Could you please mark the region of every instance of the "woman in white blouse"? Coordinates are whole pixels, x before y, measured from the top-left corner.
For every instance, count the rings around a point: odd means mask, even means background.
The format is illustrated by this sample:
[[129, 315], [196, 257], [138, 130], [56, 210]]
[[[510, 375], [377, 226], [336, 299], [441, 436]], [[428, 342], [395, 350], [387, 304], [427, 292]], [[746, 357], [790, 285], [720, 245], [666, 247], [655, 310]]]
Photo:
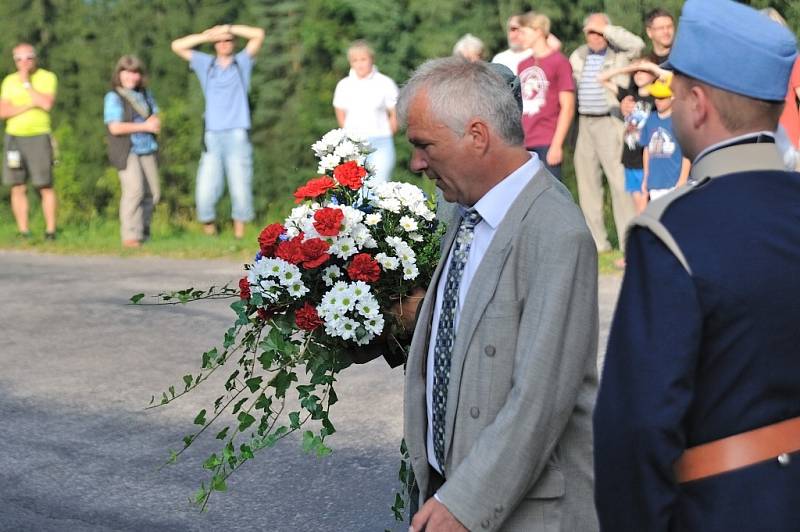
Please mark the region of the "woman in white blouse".
[[389, 180], [395, 164], [395, 153], [392, 135], [397, 131], [397, 117], [395, 108], [398, 95], [398, 88], [392, 79], [380, 73], [374, 65], [374, 52], [365, 41], [359, 40], [352, 43], [347, 52], [350, 68], [349, 76], [337, 82], [333, 102], [338, 123], [347, 133], [368, 139], [375, 151], [369, 155], [368, 160], [375, 169], [374, 182], [385, 182]]

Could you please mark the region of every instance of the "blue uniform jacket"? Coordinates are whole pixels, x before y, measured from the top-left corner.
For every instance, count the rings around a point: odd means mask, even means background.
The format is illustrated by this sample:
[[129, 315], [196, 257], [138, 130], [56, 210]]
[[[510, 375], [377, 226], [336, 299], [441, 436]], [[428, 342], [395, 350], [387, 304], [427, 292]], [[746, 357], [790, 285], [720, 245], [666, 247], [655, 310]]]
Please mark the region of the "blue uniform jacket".
[[633, 226], [628, 239], [626, 272], [611, 331], [595, 416], [596, 502], [602, 530], [613, 532], [704, 531], [800, 531], [800, 453], [794, 453], [786, 466], [772, 460], [721, 475], [679, 485], [674, 481], [673, 464], [687, 448], [800, 415], [800, 174], [778, 170], [780, 162], [773, 144], [747, 144], [724, 148], [705, 156], [692, 172], [699, 183], [651, 205], [656, 214]]

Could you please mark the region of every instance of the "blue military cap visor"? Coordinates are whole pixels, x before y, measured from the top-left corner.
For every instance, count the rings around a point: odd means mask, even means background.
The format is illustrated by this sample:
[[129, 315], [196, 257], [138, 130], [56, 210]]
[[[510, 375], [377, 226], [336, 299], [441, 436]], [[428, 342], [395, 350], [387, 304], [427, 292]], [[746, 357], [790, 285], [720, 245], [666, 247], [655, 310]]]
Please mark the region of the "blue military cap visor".
[[668, 60], [660, 66], [666, 69], [676, 71], [724, 90], [760, 100], [784, 101], [789, 79], [797, 54], [797, 44], [794, 36], [790, 31], [754, 9], [730, 0], [686, 0], [678, 25], [675, 41]]

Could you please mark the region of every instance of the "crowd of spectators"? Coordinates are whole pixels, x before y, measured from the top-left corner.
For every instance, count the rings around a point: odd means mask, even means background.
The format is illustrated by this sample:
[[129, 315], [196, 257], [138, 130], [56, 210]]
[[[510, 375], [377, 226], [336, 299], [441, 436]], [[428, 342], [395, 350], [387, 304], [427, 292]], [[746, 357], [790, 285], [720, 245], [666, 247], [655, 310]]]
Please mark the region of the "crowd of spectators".
[[[562, 180], [565, 149], [572, 140], [578, 201], [599, 252], [611, 250], [604, 217], [606, 197], [610, 199], [620, 250], [625, 248], [625, 228], [649, 201], [686, 181], [690, 165], [672, 136], [670, 74], [657, 66], [668, 59], [676, 30], [674, 15], [658, 7], [647, 14], [644, 21], [648, 42], [625, 28], [613, 24], [606, 13], [590, 13], [582, 24], [585, 42], [567, 56], [548, 16], [534, 12], [511, 15], [507, 22], [508, 49], [494, 55], [491, 62], [503, 65], [520, 78], [526, 149], [535, 153], [553, 175]], [[246, 223], [253, 219], [252, 150], [249, 142], [250, 114], [248, 94], [252, 65], [264, 39], [263, 29], [240, 25], [224, 25], [174, 40], [171, 48], [195, 70], [205, 95], [203, 150], [196, 182], [197, 216], [207, 234], [217, 233], [216, 205], [226, 186], [231, 194], [234, 235], [241, 239]], [[0, 118], [7, 120], [3, 180], [11, 189], [11, 205], [21, 237], [29, 237], [26, 181], [41, 192], [47, 238], [55, 238], [56, 200], [52, 185], [52, 157], [49, 111], [55, 101], [56, 75], [37, 67], [34, 47], [22, 42], [13, 49], [17, 71], [5, 77], [0, 94]], [[155, 100], [147, 88], [144, 65], [133, 56], [124, 56], [114, 71], [111, 91], [105, 96], [104, 109], [110, 160], [119, 171], [122, 193], [120, 211], [122, 245], [136, 248], [149, 237], [149, 221], [159, 197], [156, 135], [160, 127]], [[351, 72], [337, 84], [332, 101], [339, 127], [369, 140], [375, 151], [369, 156], [379, 181], [389, 180], [395, 167], [394, 135], [398, 128], [396, 110], [398, 85], [376, 68], [374, 51], [366, 41], [357, 40], [346, 50]], [[788, 169], [800, 166], [800, 61], [793, 71], [779, 128], [775, 135]], [[469, 61], [486, 60], [488, 51], [480, 39], [468, 32], [456, 42], [452, 53]], [[215, 56], [193, 49], [202, 43], [214, 43]], [[785, 26], [785, 20], [770, 7], [762, 13]], [[236, 37], [247, 39], [245, 49], [235, 52]]]

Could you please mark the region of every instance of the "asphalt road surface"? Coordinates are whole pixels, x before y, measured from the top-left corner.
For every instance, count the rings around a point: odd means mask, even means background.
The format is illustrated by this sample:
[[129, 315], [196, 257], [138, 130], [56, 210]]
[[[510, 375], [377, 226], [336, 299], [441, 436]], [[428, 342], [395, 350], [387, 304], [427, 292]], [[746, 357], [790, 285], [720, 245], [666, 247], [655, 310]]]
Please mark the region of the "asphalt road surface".
[[[204, 302], [178, 307], [128, 306], [130, 295], [223, 284], [241, 277], [241, 264], [219, 261], [191, 261], [150, 258], [70, 257], [0, 251], [0, 497], [0, 531], [70, 532], [75, 531], [360, 531], [407, 530], [407, 525], [396, 523], [389, 509], [394, 498], [402, 425], [402, 369], [391, 370], [381, 361], [350, 368], [341, 375], [336, 389], [340, 399], [331, 415], [338, 432], [328, 440], [335, 452], [322, 460], [303, 453], [297, 440], [286, 441], [244, 466], [230, 481], [228, 493], [214, 495], [207, 513], [200, 513], [188, 501], [205, 476], [200, 464], [215, 447], [215, 440], [201, 441], [176, 464], [159, 470], [170, 448], [179, 448], [182, 437], [193, 430], [192, 417], [216, 397], [214, 383], [163, 409], [143, 410], [151, 398], [198, 368], [201, 352], [220, 344], [223, 332], [233, 321], [228, 301]], [[604, 343], [621, 278], [602, 276], [601, 281], [601, 347]]]

